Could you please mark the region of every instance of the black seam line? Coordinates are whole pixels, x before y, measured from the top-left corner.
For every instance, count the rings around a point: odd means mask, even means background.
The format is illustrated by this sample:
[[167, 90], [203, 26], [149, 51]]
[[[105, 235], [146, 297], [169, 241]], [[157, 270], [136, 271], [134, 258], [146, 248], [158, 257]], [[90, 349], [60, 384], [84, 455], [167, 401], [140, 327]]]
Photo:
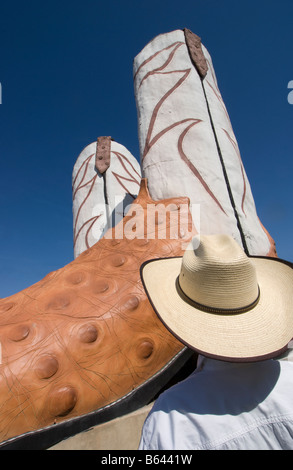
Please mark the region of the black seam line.
[[239, 218], [232, 192], [224, 161], [221, 150], [218, 140], [213, 121], [206, 93], [203, 82], [203, 80], [201, 80], [203, 90], [206, 102], [208, 112], [213, 133], [217, 148], [218, 153], [222, 167], [223, 172], [228, 192], [231, 204], [233, 209], [237, 224], [238, 229], [240, 234], [243, 247], [246, 254], [249, 255], [249, 251], [247, 246], [245, 237]]
[[109, 205], [107, 190], [106, 175], [107, 170], [102, 174], [103, 182], [103, 189], [105, 205], [106, 215], [107, 227], [112, 227], [111, 220], [111, 215]]

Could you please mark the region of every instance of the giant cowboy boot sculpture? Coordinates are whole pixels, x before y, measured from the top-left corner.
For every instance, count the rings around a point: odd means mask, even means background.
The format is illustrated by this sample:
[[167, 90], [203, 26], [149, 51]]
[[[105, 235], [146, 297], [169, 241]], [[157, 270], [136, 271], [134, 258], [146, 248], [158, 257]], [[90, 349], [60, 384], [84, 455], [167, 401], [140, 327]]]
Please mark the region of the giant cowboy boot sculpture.
[[[203, 84], [209, 73], [213, 75], [210, 62], [203, 60], [202, 47], [198, 41], [188, 48], [188, 32], [177, 31], [154, 39], [135, 60], [135, 92], [138, 105], [139, 131], [143, 177], [139, 194], [122, 221], [108, 230], [98, 242], [83, 251], [73, 262], [49, 275], [38, 283], [0, 302], [1, 379], [0, 388], [0, 448], [45, 448], [94, 424], [108, 420], [146, 404], [154, 397], [189, 357], [190, 352], [169, 333], [157, 319], [147, 298], [140, 280], [140, 268], [143, 262], [151, 258], [181, 256], [189, 240], [199, 229], [187, 208], [190, 203], [200, 207], [200, 229], [205, 233], [218, 232], [230, 233], [249, 250], [258, 254], [268, 254], [271, 248], [269, 238], [259, 223], [245, 173], [237, 152], [231, 150], [237, 148], [231, 129], [226, 141], [232, 144], [227, 153], [218, 134], [226, 135], [226, 121], [222, 124], [211, 117], [224, 107], [217, 97], [211, 104]], [[189, 83], [189, 87], [182, 95], [178, 94]]]
[[99, 137], [96, 142], [90, 144], [83, 149], [74, 166], [72, 178], [73, 206], [73, 215], [74, 257], [76, 257], [84, 251], [94, 245], [103, 235], [107, 230], [121, 220], [128, 205], [132, 203], [139, 191], [141, 178], [141, 171], [139, 163], [135, 158], [126, 148], [109, 137]]
[[219, 90], [210, 55], [197, 36], [186, 29], [163, 34], [153, 39], [137, 56], [134, 61], [134, 82], [138, 113], [138, 123], [142, 173], [148, 180], [150, 195], [156, 199], [185, 195], [189, 197], [192, 204], [198, 204], [200, 208], [200, 229], [203, 234], [226, 233], [233, 236], [248, 254], [276, 256], [274, 242], [263, 227], [258, 218], [248, 179], [244, 169], [237, 143], [228, 114]]
[[191, 354], [157, 320], [141, 284], [140, 267], [144, 261], [151, 258], [181, 255], [186, 244], [195, 233], [189, 211], [187, 198], [174, 198], [156, 203], [149, 197], [146, 182], [142, 180], [139, 194], [128, 213], [118, 225], [108, 231], [102, 239], [63, 268], [51, 273], [38, 283], [0, 302], [0, 323], [2, 354], [0, 392], [0, 434], [3, 448], [45, 448], [66, 437], [90, 426], [136, 409], [150, 401]]

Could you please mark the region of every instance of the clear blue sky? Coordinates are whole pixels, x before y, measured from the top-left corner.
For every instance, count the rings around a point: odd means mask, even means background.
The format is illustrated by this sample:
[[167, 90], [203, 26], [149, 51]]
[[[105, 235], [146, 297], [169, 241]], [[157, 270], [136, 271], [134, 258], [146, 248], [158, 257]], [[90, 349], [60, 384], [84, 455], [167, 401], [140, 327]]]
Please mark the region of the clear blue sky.
[[279, 256], [293, 261], [292, 182], [293, 169], [292, 156], [293, 143], [292, 138], [293, 106], [288, 103], [288, 82], [293, 79], [293, 0], [155, 0], [59, 1], [53, 0], [49, 2], [12, 0], [0, 3], [0, 81], [2, 85], [2, 103], [0, 107], [0, 215], [0, 297], [6, 297], [38, 281], [51, 271], [61, 267], [73, 260], [71, 175], [74, 163], [81, 150], [99, 136], [110, 135], [139, 158], [136, 107], [133, 88], [132, 71], [133, 58], [155, 35], [186, 27], [200, 36], [212, 57], [220, 89], [231, 119], [246, 171], [251, 185], [259, 217], [275, 239]]

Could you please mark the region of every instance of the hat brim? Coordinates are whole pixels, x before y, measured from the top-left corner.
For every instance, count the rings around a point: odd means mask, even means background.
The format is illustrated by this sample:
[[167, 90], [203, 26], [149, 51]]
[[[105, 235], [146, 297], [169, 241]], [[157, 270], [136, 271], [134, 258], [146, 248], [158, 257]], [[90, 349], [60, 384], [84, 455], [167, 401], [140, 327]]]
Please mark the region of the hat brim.
[[192, 306], [181, 297], [176, 286], [181, 267], [182, 257], [149, 260], [141, 266], [142, 281], [149, 299], [157, 315], [169, 331], [184, 344], [201, 354], [210, 357], [229, 361], [246, 362], [269, 359], [283, 352], [293, 337], [293, 312], [292, 308], [293, 290], [293, 271], [291, 263], [276, 258], [260, 257], [250, 257], [256, 269], [257, 277], [260, 290], [260, 297], [256, 307], [244, 313], [232, 314], [220, 314], [208, 313]]

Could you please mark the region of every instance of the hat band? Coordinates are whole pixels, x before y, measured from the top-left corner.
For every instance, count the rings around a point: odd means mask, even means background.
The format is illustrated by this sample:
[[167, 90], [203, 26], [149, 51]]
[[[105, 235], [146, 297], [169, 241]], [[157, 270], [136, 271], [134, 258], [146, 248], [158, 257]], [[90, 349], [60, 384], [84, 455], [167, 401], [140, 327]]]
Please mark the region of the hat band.
[[260, 290], [258, 285], [258, 294], [256, 299], [250, 304], [246, 306], [240, 308], [232, 309], [225, 309], [210, 307], [206, 305], [198, 303], [186, 295], [180, 286], [179, 275], [176, 280], [176, 288], [178, 293], [183, 300], [192, 306], [198, 309], [208, 313], [219, 314], [224, 315], [235, 314], [239, 314], [244, 313], [251, 310], [258, 304], [260, 297]]

